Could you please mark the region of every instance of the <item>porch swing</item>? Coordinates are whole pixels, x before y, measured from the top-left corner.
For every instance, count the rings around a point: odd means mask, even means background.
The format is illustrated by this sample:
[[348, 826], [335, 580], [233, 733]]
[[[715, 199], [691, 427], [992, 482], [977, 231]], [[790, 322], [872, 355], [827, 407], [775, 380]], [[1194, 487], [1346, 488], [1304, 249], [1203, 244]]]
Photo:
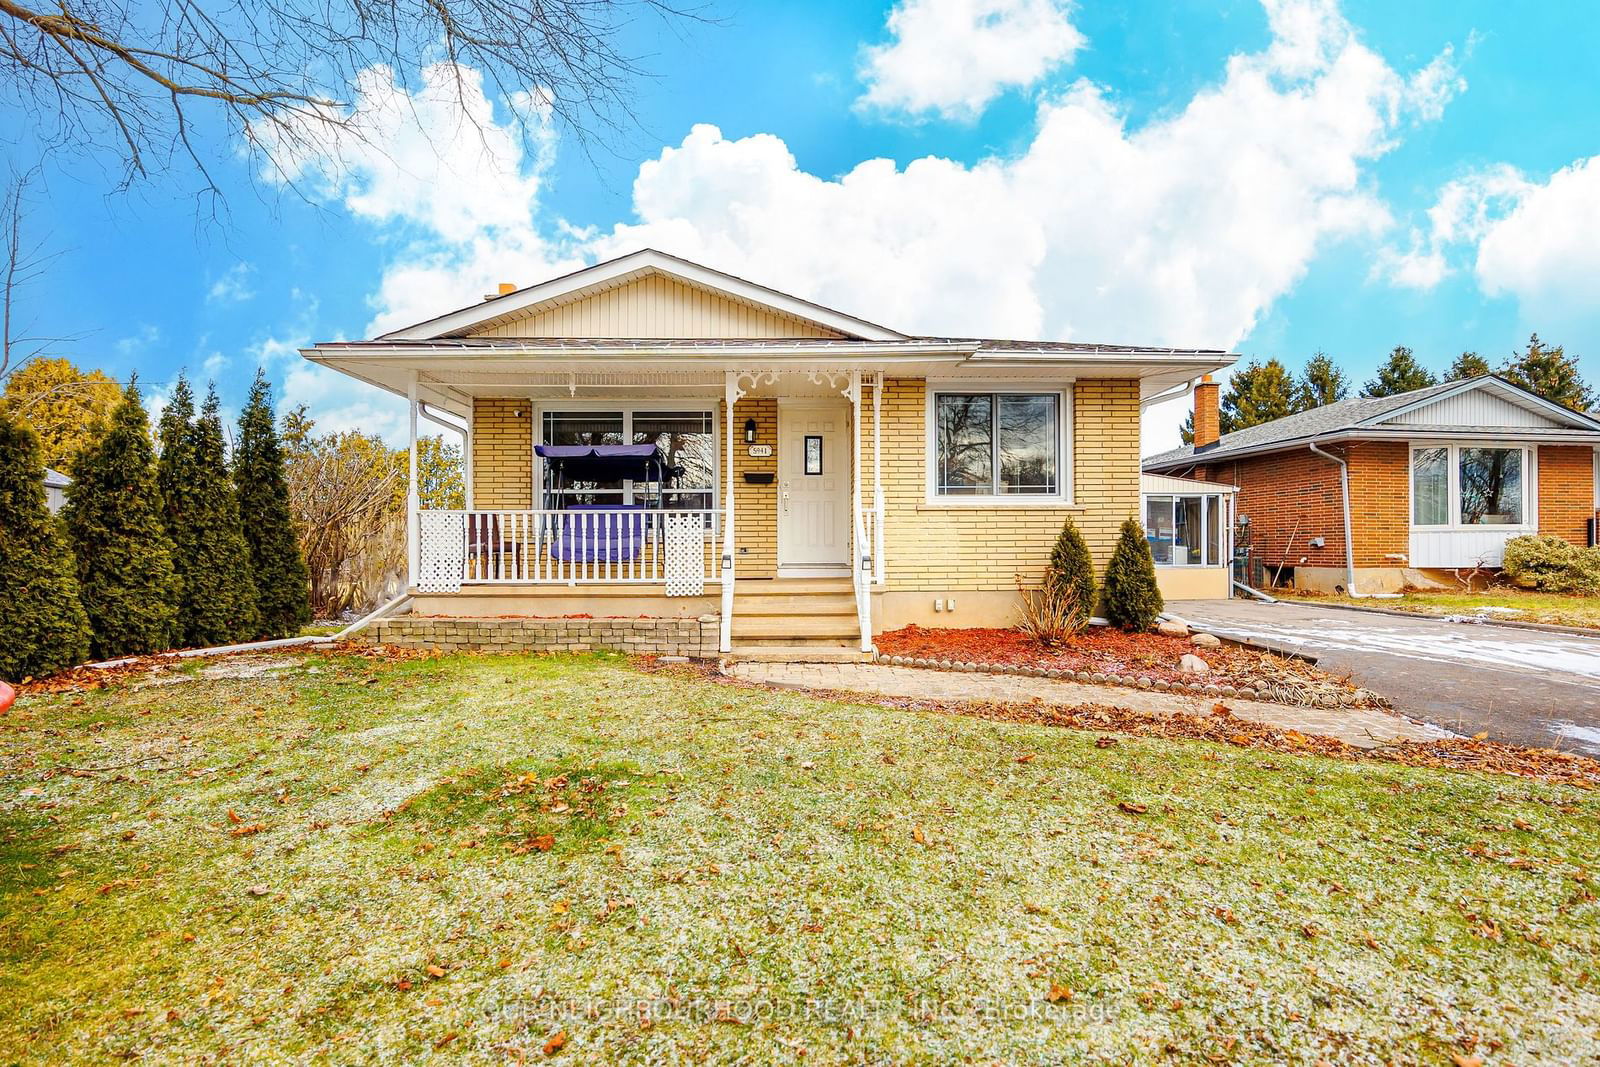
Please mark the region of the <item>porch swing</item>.
[[[572, 563], [614, 563], [634, 561], [641, 555], [652, 528], [651, 510], [664, 508], [666, 482], [682, 475], [682, 468], [669, 465], [657, 443], [607, 445], [537, 445], [534, 452], [547, 463], [545, 509], [553, 514], [549, 542], [552, 559]], [[632, 480], [635, 500], [631, 503], [601, 504], [568, 504], [564, 493], [570, 483], [615, 481]]]

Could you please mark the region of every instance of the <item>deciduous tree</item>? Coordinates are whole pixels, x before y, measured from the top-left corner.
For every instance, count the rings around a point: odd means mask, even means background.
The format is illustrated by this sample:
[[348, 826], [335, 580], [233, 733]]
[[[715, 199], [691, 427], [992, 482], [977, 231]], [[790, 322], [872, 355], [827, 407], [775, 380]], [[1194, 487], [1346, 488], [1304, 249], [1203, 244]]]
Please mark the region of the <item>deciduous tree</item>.
[[104, 430], [108, 417], [122, 399], [122, 389], [110, 378], [98, 370], [82, 371], [65, 358], [37, 358], [14, 370], [6, 380], [4, 393], [0, 395], [0, 409], [28, 422], [39, 437], [41, 454], [45, 465], [65, 472], [70, 468], [73, 456], [86, 444]]

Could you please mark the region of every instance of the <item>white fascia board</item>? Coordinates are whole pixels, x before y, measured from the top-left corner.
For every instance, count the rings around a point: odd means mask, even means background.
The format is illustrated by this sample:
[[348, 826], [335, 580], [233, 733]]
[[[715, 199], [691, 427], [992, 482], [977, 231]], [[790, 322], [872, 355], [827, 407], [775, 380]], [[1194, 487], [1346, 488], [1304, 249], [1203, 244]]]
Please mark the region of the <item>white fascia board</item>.
[[847, 335], [867, 340], [895, 340], [905, 335], [868, 321], [665, 253], [646, 249], [381, 335], [378, 340], [428, 339], [452, 334], [593, 288], [653, 271], [821, 325]]
[[666, 345], [654, 348], [637, 344], [514, 347], [505, 345], [446, 348], [437, 344], [407, 345], [402, 338], [388, 344], [357, 347], [313, 347], [299, 350], [305, 358], [332, 366], [343, 360], [435, 359], [452, 363], [483, 361], [524, 361], [535, 363], [572, 359], [604, 361], [610, 363], [634, 361], [653, 366], [674, 362], [702, 363], [721, 361], [747, 364], [750, 359], [780, 359], [790, 362], [848, 362], [869, 359], [875, 362], [922, 361], [943, 356], [956, 361], [969, 360], [977, 344], [897, 342], [794, 345], [779, 342], [742, 345], [715, 344], [700, 346]]

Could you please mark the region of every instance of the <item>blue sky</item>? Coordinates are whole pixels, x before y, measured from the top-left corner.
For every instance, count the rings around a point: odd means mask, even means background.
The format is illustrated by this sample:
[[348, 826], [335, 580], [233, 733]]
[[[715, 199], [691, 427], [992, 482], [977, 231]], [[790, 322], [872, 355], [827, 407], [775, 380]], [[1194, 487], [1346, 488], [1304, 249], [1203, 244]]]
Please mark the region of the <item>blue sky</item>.
[[[1321, 0], [1054, 3], [1050, 0], [902, 0], [898, 3], [713, 4], [716, 22], [667, 32], [641, 25], [627, 41], [654, 76], [636, 86], [639, 129], [586, 155], [557, 127], [533, 151], [506, 133], [507, 101], [485, 100], [489, 140], [459, 135], [459, 120], [409, 71], [402, 89], [378, 80], [351, 96], [383, 132], [387, 151], [304, 161], [298, 195], [263, 179], [212, 132], [228, 206], [216, 221], [199, 221], [185, 175], [112, 192], [113, 173], [75, 158], [47, 163], [31, 221], [63, 255], [29, 295], [33, 320], [51, 331], [83, 333], [67, 354], [122, 378], [136, 369], [158, 397], [179, 369], [218, 380], [226, 404], [237, 405], [258, 363], [326, 426], [399, 434], [403, 424], [392, 400], [303, 365], [292, 349], [309, 341], [356, 337], [474, 300], [502, 280], [521, 284], [646, 243], [912, 331], [1225, 347], [1298, 365], [1317, 348], [1331, 353], [1359, 383], [1394, 344], [1407, 344], [1436, 369], [1467, 348], [1498, 360], [1534, 331], [1581, 354], [1590, 382], [1600, 381], [1600, 20], [1595, 4]], [[1146, 418], [1146, 451], [1170, 445], [1181, 409]], [[27, 165], [26, 141], [11, 141], [11, 163]]]

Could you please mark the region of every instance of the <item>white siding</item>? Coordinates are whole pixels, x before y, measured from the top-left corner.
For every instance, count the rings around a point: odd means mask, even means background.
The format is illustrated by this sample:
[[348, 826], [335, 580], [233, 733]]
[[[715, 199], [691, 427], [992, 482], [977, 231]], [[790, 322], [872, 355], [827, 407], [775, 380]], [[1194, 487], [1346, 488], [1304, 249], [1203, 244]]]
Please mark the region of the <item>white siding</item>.
[[1524, 526], [1495, 526], [1466, 530], [1413, 527], [1410, 536], [1410, 566], [1422, 568], [1469, 568], [1480, 564], [1487, 567], [1499, 567], [1502, 562], [1505, 544], [1510, 538], [1536, 532], [1536, 527]]
[[1448, 397], [1384, 422], [1397, 425], [1456, 426], [1464, 428], [1486, 428], [1507, 427], [1522, 428], [1557, 427], [1562, 425], [1553, 418], [1510, 401], [1483, 387]]
[[46, 501], [48, 510], [52, 513], [58, 513], [65, 504], [65, 494], [62, 488], [46, 486]]

